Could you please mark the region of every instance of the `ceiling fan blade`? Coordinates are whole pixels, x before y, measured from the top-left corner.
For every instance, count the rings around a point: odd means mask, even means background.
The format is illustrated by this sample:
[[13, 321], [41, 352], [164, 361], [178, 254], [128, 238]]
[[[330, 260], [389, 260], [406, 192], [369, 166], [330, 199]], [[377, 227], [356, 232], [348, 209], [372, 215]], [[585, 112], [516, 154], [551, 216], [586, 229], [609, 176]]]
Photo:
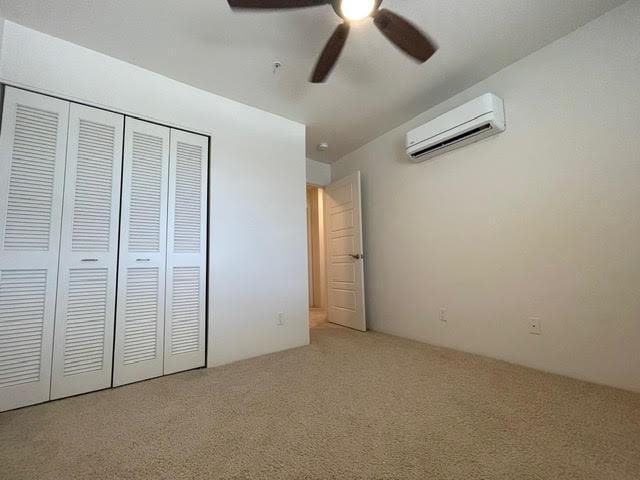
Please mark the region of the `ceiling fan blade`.
[[421, 63], [426, 62], [438, 49], [437, 45], [423, 33], [404, 18], [386, 9], [381, 9], [374, 15], [374, 22], [378, 29], [394, 44], [400, 49]]
[[229, 6], [233, 9], [287, 9], [311, 7], [325, 5], [331, 3], [331, 0], [228, 0]]
[[313, 72], [311, 79], [311, 83], [323, 83], [335, 65], [342, 51], [348, 36], [350, 28], [348, 23], [343, 23], [336, 28], [336, 29], [328, 41], [322, 52]]

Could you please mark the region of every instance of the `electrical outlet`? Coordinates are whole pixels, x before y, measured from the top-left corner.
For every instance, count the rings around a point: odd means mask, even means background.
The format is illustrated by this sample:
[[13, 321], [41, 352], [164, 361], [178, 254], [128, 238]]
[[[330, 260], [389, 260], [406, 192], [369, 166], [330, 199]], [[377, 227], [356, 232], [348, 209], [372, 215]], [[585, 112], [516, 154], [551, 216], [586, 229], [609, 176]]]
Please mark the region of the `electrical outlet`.
[[446, 323], [447, 321], [447, 312], [446, 308], [440, 308], [439, 313], [439, 320]]
[[541, 321], [540, 317], [530, 317], [529, 320], [529, 333], [535, 335], [542, 335]]
[[286, 315], [282, 312], [279, 312], [277, 315], [277, 325], [280, 326], [284, 326], [285, 322], [284, 316]]

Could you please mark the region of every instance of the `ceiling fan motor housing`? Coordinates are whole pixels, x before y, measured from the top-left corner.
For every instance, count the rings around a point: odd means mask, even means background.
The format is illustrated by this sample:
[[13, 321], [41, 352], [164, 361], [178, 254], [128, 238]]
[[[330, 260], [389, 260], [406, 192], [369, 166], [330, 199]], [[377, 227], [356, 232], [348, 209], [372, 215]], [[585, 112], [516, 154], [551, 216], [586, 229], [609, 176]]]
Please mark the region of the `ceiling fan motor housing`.
[[[345, 20], [348, 21], [344, 16], [342, 12], [342, 1], [344, 0], [331, 0], [331, 4], [336, 14]], [[373, 15], [379, 8], [383, 0], [376, 0], [375, 5], [372, 11]]]

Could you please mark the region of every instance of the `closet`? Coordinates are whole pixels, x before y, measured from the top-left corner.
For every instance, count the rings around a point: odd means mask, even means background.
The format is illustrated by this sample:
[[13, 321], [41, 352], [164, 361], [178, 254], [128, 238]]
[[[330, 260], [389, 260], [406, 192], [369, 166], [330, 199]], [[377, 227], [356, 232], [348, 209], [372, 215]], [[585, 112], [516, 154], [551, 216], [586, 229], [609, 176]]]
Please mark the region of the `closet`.
[[0, 139], [0, 411], [205, 366], [207, 199], [209, 138], [122, 115], [6, 86], [4, 93]]
[[[202, 366], [205, 354], [204, 331], [206, 271], [206, 199], [208, 138], [197, 135], [127, 118], [125, 131], [123, 199], [120, 244], [117, 326], [115, 346], [114, 386]], [[165, 305], [166, 309], [159, 309], [157, 305]]]

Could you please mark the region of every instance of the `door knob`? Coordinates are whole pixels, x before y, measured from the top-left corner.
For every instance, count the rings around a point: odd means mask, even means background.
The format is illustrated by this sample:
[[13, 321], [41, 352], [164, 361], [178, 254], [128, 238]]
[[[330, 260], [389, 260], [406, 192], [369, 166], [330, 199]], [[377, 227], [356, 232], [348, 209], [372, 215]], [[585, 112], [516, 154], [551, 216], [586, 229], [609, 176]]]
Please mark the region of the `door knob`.
[[350, 254], [351, 257], [357, 260], [363, 259], [364, 257], [364, 255], [362, 254]]

